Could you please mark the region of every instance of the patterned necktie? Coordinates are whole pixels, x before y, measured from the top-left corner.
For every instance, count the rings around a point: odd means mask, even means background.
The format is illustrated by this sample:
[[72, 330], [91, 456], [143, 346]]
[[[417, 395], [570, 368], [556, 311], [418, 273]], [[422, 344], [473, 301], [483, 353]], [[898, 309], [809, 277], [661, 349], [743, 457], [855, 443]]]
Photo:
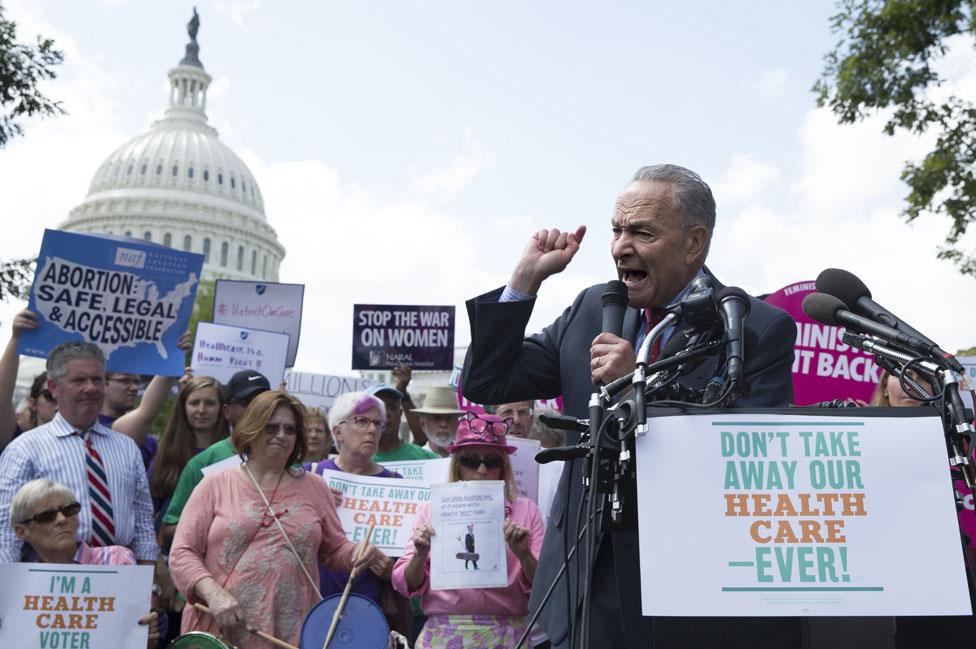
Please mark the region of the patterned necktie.
[[107, 476], [101, 456], [93, 445], [93, 432], [90, 430], [84, 433], [80, 432], [76, 433], [84, 439], [86, 450], [86, 463], [92, 518], [92, 536], [90, 542], [90, 546], [107, 546], [115, 544], [115, 534], [113, 513]]
[[[645, 336], [649, 334], [658, 323], [665, 317], [668, 312], [666, 308], [654, 307], [656, 308], [648, 308], [644, 310], [644, 315], [647, 325]], [[660, 353], [661, 343], [661, 336], [657, 336], [659, 337], [653, 342], [649, 359], [649, 363], [653, 363], [657, 360]]]

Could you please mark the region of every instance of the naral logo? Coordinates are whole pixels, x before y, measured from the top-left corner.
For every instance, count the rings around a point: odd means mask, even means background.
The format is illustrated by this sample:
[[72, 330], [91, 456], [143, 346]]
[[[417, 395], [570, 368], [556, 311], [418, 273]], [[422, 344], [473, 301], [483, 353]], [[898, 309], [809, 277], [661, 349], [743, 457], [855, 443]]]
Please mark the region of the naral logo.
[[119, 247], [116, 251], [115, 261], [116, 265], [141, 269], [145, 267], [146, 255], [145, 251]]
[[256, 293], [259, 295], [263, 295], [265, 292], [267, 287], [263, 284], [257, 284], [255, 287]]
[[241, 340], [247, 340], [249, 333], [248, 331], [242, 331], [244, 330], [240, 331], [240, 336]]

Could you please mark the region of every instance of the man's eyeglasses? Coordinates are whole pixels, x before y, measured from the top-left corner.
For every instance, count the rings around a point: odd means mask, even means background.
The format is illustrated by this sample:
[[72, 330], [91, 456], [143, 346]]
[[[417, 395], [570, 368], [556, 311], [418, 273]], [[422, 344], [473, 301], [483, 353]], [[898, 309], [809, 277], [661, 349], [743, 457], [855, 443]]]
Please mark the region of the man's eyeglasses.
[[476, 433], [483, 433], [488, 431], [496, 435], [505, 435], [509, 430], [512, 423], [508, 420], [503, 420], [498, 422], [486, 420], [476, 413], [469, 412], [459, 418], [467, 423], [470, 430]]
[[131, 377], [110, 377], [105, 380], [122, 384], [127, 387], [133, 387], [138, 385], [138, 379]]
[[295, 425], [286, 423], [267, 423], [264, 428], [265, 433], [272, 437], [280, 431], [281, 431], [287, 436], [294, 436], [297, 432], [297, 428]]
[[498, 469], [503, 466], [503, 460], [500, 456], [493, 454], [482, 457], [471, 454], [463, 454], [458, 456], [458, 460], [461, 465], [469, 469], [477, 470], [483, 463], [488, 470]]
[[379, 430], [384, 430], [388, 422], [382, 419], [373, 419], [363, 416], [353, 416], [343, 421], [349, 423], [353, 423], [358, 428], [364, 430], [368, 430], [371, 426], [375, 426]]
[[66, 518], [70, 518], [78, 515], [81, 509], [81, 505], [77, 502], [73, 502], [58, 508], [54, 508], [42, 511], [27, 519], [20, 521], [20, 524], [26, 524], [33, 522], [40, 524], [47, 524], [55, 521], [59, 512]]

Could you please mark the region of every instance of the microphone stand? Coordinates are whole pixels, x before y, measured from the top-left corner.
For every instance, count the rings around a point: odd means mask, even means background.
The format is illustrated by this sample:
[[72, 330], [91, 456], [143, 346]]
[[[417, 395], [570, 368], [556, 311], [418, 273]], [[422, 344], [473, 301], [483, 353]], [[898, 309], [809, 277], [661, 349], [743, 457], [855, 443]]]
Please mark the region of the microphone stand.
[[966, 413], [966, 409], [959, 392], [961, 376], [941, 358], [924, 358], [889, 344], [883, 344], [866, 336], [845, 332], [841, 338], [852, 347], [871, 352], [879, 362], [885, 360], [900, 363], [900, 367], [892, 363], [893, 373], [911, 385], [918, 397], [927, 395], [907, 371], [915, 366], [931, 379], [935, 394], [942, 397], [928, 397], [926, 401], [942, 400], [941, 415], [951, 466], [960, 470], [969, 489], [976, 489], [976, 470], [967, 453], [972, 451], [976, 432]]
[[[975, 495], [976, 471], [969, 457], [974, 445], [974, 428], [967, 414], [959, 392], [961, 376], [946, 359], [939, 357], [926, 358], [864, 336], [845, 331], [842, 337], [843, 341], [855, 348], [871, 352], [878, 363], [907, 383], [917, 392], [916, 396], [924, 396], [927, 403], [941, 400], [940, 418], [943, 425], [950, 466], [960, 472], [971, 495]], [[976, 566], [966, 548], [960, 530], [960, 537], [970, 592], [976, 592]], [[907, 371], [915, 366], [930, 379], [934, 389], [932, 397], [928, 397], [926, 392]], [[953, 488], [957, 511], [962, 509], [966, 495]]]
[[[582, 609], [579, 630], [579, 648], [586, 649], [590, 647], [592, 577], [596, 558], [598, 542], [601, 538], [607, 512], [598, 493], [609, 492], [610, 522], [620, 523], [623, 513], [623, 501], [620, 484], [631, 472], [632, 456], [628, 444], [630, 437], [647, 433], [646, 412], [647, 397], [668, 388], [680, 374], [680, 365], [716, 351], [722, 344], [722, 340], [709, 340], [654, 363], [647, 362], [654, 342], [679, 316], [670, 312], [646, 336], [639, 350], [636, 371], [594, 391], [588, 403], [590, 419], [584, 420], [564, 417], [547, 419], [550, 426], [581, 431], [580, 443], [575, 446], [541, 450], [536, 456], [537, 462], [544, 463], [558, 459], [570, 461], [581, 458], [583, 470], [580, 514], [586, 514], [586, 521], [579, 530], [576, 543], [533, 616], [533, 623], [548, 601], [560, 577], [566, 573], [568, 563], [583, 541], [580, 570], [584, 576]], [[574, 622], [576, 609], [566, 612], [571, 616], [569, 646], [576, 647], [577, 635]], [[614, 399], [629, 386], [634, 389], [633, 401], [614, 403]]]

